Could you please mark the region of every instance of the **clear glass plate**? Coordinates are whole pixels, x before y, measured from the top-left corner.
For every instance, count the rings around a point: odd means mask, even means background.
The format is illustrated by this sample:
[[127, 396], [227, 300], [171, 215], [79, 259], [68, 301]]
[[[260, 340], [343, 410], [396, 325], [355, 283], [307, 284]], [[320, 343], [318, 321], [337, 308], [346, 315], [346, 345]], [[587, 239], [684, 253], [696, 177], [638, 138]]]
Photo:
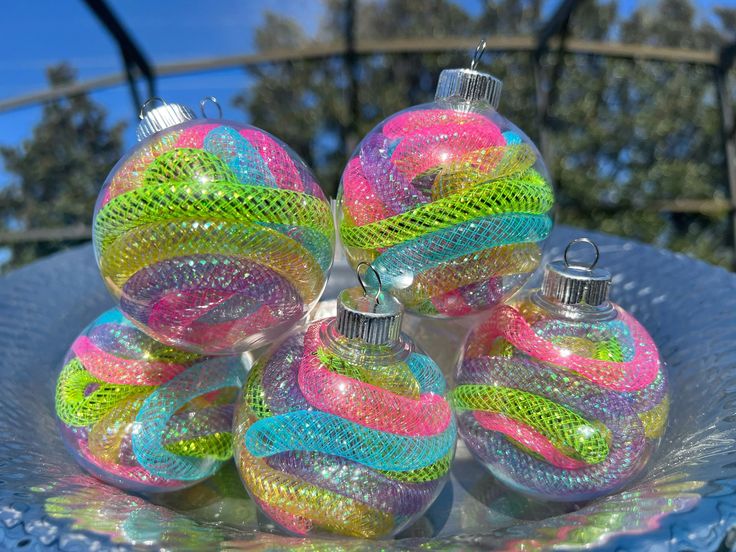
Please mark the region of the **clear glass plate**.
[[[615, 273], [614, 299], [637, 316], [655, 338], [670, 369], [672, 400], [670, 427], [646, 475], [624, 492], [584, 504], [563, 506], [530, 500], [500, 487], [460, 446], [451, 480], [432, 509], [400, 539], [380, 543], [384, 549], [527, 549], [540, 547], [710, 550], [736, 542], [729, 530], [736, 520], [736, 276], [686, 257], [604, 235], [561, 227], [554, 232], [548, 257], [558, 258], [566, 241], [584, 234], [596, 239], [601, 248], [601, 263]], [[306, 540], [275, 535], [247, 496], [231, 464], [208, 482], [174, 494], [147, 497], [130, 495], [99, 482], [82, 472], [67, 454], [57, 434], [53, 411], [53, 388], [61, 360], [71, 340], [91, 319], [112, 305], [97, 272], [90, 247], [83, 247], [43, 260], [0, 279], [0, 458], [0, 545], [8, 548], [81, 550], [137, 547], [144, 549], [353, 550], [374, 549], [375, 543], [352, 540]], [[409, 320], [406, 327], [450, 375], [462, 337], [472, 321]], [[339, 289], [358, 283], [343, 261], [338, 261], [324, 298], [333, 299]], [[335, 304], [328, 301], [320, 305], [321, 312], [330, 315]]]

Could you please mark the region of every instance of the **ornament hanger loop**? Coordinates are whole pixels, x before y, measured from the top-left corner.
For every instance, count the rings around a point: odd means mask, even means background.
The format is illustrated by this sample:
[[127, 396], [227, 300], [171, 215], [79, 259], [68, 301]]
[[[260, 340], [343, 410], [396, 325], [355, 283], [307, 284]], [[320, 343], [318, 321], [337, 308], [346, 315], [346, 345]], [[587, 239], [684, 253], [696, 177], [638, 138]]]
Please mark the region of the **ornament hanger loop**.
[[368, 295], [368, 291], [360, 271], [362, 267], [366, 267], [366, 271], [371, 270], [374, 274], [376, 278], [378, 284], [378, 288], [376, 293], [374, 297], [373, 297], [375, 304], [379, 304], [379, 299], [382, 292], [382, 283], [380, 275], [373, 265], [363, 261], [358, 264], [356, 268], [356, 272], [358, 277], [359, 283], [363, 291], [366, 296]]
[[[582, 237], [584, 238], [577, 238], [569, 242], [564, 251], [564, 256], [563, 256], [566, 267], [571, 268], [575, 268], [587, 270], [592, 270], [597, 265], [600, 255], [598, 246], [591, 239]], [[569, 251], [576, 243], [585, 243], [590, 245], [594, 248], [595, 256], [593, 262], [588, 265], [570, 262], [568, 258]]]
[[485, 52], [487, 45], [485, 38], [482, 38], [476, 47], [475, 51], [471, 60], [470, 67], [471, 70], [475, 70], [482, 57]]
[[146, 114], [152, 109], [152, 103], [158, 102], [162, 105], [167, 105], [167, 102], [160, 97], [155, 96], [147, 99], [142, 105], [139, 112], [139, 119], [143, 119]]
[[221, 119], [223, 115], [222, 108], [218, 101], [216, 97], [212, 96], [206, 96], [199, 102], [200, 110], [202, 117], [207, 118], [207, 116], [205, 112], [207, 104], [210, 103], [216, 107], [218, 111], [218, 118]]

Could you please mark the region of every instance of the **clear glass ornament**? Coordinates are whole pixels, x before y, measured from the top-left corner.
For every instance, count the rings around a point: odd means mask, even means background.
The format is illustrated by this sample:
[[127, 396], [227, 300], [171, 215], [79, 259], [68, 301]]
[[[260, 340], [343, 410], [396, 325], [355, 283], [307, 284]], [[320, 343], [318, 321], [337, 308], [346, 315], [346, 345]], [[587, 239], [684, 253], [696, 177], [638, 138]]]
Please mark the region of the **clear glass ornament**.
[[453, 394], [460, 434], [471, 453], [501, 481], [516, 490], [548, 501], [585, 501], [617, 490], [641, 473], [666, 429], [669, 401], [665, 366], [651, 337], [633, 316], [607, 299], [610, 274], [594, 265], [569, 264], [567, 260], [547, 265], [542, 289], [522, 294], [507, 305], [497, 306], [467, 339]]
[[343, 173], [338, 198], [339, 233], [350, 263], [355, 267], [362, 262], [371, 263], [379, 273], [384, 286], [412, 312], [435, 317], [455, 317], [483, 311], [505, 300], [522, 286], [541, 261], [541, 247], [552, 227], [550, 212], [555, 198], [541, 154], [529, 138], [496, 110], [503, 84], [492, 76], [470, 69], [451, 69], [441, 73], [435, 102], [412, 107], [390, 116], [369, 132], [353, 153]]
[[256, 363], [243, 390], [234, 425], [234, 453], [240, 475], [250, 495], [268, 517], [288, 532], [301, 535], [329, 533], [367, 538], [391, 537], [418, 519], [438, 495], [447, 480], [455, 447], [456, 427], [451, 408], [445, 397], [446, 383], [437, 365], [400, 331], [401, 306], [389, 295], [366, 297], [360, 287], [343, 291], [338, 301], [338, 317], [318, 321], [276, 345]]
[[105, 482], [126, 490], [140, 492], [161, 492], [177, 490], [194, 484], [212, 475], [232, 454], [231, 424], [235, 397], [245, 379], [244, 366], [238, 357], [205, 358], [195, 353], [181, 351], [155, 341], [140, 331], [117, 309], [111, 309], [93, 321], [75, 340], [65, 358], [56, 386], [55, 409], [63, 441], [78, 463], [91, 474]]
[[290, 148], [268, 133], [254, 127], [220, 119], [197, 119], [185, 106], [166, 104], [147, 111], [139, 128], [140, 142], [117, 163], [105, 182], [96, 205], [93, 223], [93, 240], [97, 262], [108, 289], [120, 302], [121, 311], [146, 333], [165, 344], [205, 354], [226, 354], [247, 350], [272, 341], [297, 323], [316, 302], [325, 286], [334, 254], [334, 228], [329, 204], [309, 169]]

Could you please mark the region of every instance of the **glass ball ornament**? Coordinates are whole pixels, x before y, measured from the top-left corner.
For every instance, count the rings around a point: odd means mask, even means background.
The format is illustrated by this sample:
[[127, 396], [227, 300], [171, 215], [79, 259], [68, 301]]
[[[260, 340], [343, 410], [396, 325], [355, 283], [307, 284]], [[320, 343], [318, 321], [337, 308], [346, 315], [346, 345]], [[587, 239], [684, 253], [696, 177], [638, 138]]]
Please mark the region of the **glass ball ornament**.
[[338, 317], [317, 321], [276, 345], [256, 363], [246, 382], [236, 415], [234, 430], [234, 451], [237, 468], [250, 495], [269, 519], [288, 532], [299, 535], [334, 534], [367, 538], [391, 537], [417, 520], [436, 498], [449, 477], [457, 433], [451, 408], [445, 396], [446, 382], [437, 365], [400, 331], [401, 307], [390, 295], [379, 294], [377, 305], [358, 288], [344, 290], [338, 300]]
[[97, 201], [93, 223], [93, 239], [96, 258], [105, 283], [127, 317], [149, 335], [166, 344], [205, 354], [227, 354], [247, 350], [271, 341], [297, 323], [317, 301], [326, 283], [334, 252], [334, 228], [329, 204], [312, 174], [298, 155], [276, 138], [259, 128], [220, 119], [195, 119], [190, 109], [176, 104], [164, 104], [147, 111], [139, 127], [139, 143], [118, 162], [106, 180]]
[[56, 385], [55, 410], [62, 439], [77, 462], [96, 478], [125, 490], [139, 492], [167, 492], [190, 486], [212, 475], [232, 454], [231, 426], [234, 400], [245, 379], [245, 369], [239, 357], [203, 357], [195, 353], [181, 351], [155, 341], [139, 330], [117, 309], [111, 309], [97, 318], [76, 338], [66, 356]]
[[505, 300], [520, 288], [539, 265], [542, 245], [551, 230], [554, 195], [542, 157], [532, 141], [517, 127], [497, 112], [502, 83], [492, 76], [470, 69], [454, 69], [441, 72], [435, 102], [412, 107], [390, 116], [369, 132], [353, 153], [343, 173], [338, 198], [339, 233], [350, 263], [355, 266], [364, 261], [373, 264], [386, 288], [412, 312], [434, 317], [455, 317], [483, 311]]
[[569, 264], [565, 259], [546, 266], [543, 288], [516, 296], [509, 304], [497, 306], [467, 338], [453, 393], [460, 435], [470, 451], [495, 477], [513, 489], [546, 501], [581, 501], [612, 493], [626, 485], [642, 472], [665, 431], [669, 406], [666, 368], [650, 335], [632, 315], [607, 299], [611, 275], [594, 265]]

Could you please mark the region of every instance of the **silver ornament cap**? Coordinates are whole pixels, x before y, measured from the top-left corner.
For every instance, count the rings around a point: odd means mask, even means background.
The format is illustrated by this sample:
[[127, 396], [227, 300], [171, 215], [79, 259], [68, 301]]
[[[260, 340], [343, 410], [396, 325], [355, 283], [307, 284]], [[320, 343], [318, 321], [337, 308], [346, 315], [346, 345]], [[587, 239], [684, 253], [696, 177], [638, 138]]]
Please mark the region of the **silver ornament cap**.
[[[579, 238], [570, 242], [565, 249], [563, 261], [557, 261], [550, 263], [545, 267], [543, 281], [540, 294], [544, 299], [550, 302], [565, 305], [579, 305], [598, 306], [607, 303], [611, 281], [611, 274], [606, 270], [596, 267], [599, 257], [599, 251], [597, 245], [588, 238]], [[569, 250], [577, 243], [585, 243], [591, 245], [595, 252], [595, 257], [592, 263], [588, 264], [571, 263], [568, 259]]]
[[[398, 342], [400, 336], [403, 314], [403, 305], [392, 296], [381, 291], [380, 278], [375, 270], [370, 266], [378, 280], [380, 289], [374, 294], [369, 295], [362, 279], [359, 274], [360, 286], [346, 289], [339, 294], [337, 301], [336, 329], [341, 335], [349, 339], [358, 339], [370, 345], [390, 345]], [[362, 266], [368, 263], [361, 263], [358, 267]]]
[[[156, 97], [148, 100], [144, 103], [139, 114], [141, 120], [138, 125], [136, 131], [137, 140], [140, 141], [167, 128], [171, 127], [196, 118], [194, 111], [188, 107], [182, 104], [168, 103], [160, 98]], [[153, 108], [150, 105], [157, 101], [161, 104]]]
[[489, 74], [471, 69], [457, 68], [443, 70], [440, 75], [434, 101], [451, 100], [458, 100], [468, 102], [486, 101], [496, 110], [499, 104], [503, 86], [503, 82]]
[[461, 68], [443, 70], [440, 75], [435, 96], [435, 101], [452, 100], [467, 103], [482, 101], [489, 102], [493, 109], [497, 109], [499, 104], [503, 85], [502, 81], [489, 74], [475, 70], [485, 51], [487, 44], [485, 39], [481, 39], [476, 48], [470, 63], [469, 69]]

